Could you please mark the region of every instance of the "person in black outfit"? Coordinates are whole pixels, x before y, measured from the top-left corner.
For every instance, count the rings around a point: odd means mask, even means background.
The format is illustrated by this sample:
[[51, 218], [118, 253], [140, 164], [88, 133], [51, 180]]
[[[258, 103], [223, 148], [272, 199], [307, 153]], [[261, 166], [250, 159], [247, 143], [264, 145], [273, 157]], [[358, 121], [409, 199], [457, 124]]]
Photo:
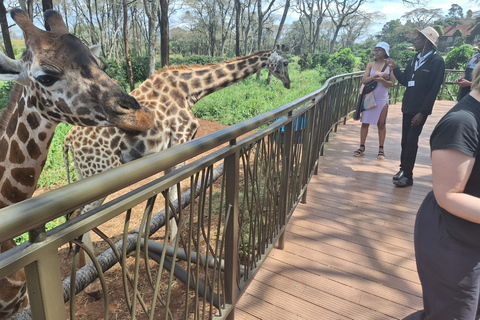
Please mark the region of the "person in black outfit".
[[393, 59], [387, 59], [388, 66], [392, 69], [395, 76], [400, 84], [407, 87], [403, 97], [402, 106], [402, 131], [400, 169], [393, 177], [393, 183], [398, 187], [405, 187], [413, 185], [413, 170], [416, 158], [418, 147], [418, 140], [428, 116], [431, 114], [434, 103], [444, 78], [445, 66], [443, 58], [439, 55], [435, 53], [438, 34], [432, 27], [427, 27], [422, 30], [415, 30], [416, 38], [414, 45], [416, 51], [419, 51], [408, 64], [403, 72], [397, 67]]
[[414, 235], [415, 252], [417, 268], [422, 287], [424, 309], [408, 316], [404, 320], [422, 319], [427, 320], [449, 320], [453, 319], [472, 320], [480, 318], [479, 302], [480, 298], [480, 64], [476, 65], [473, 74], [472, 91], [462, 99], [439, 121], [431, 135], [430, 141], [432, 165], [433, 191], [427, 194], [416, 216]]
[[454, 81], [454, 84], [458, 84], [460, 86], [457, 98], [457, 101], [459, 101], [470, 92], [471, 88], [472, 74], [475, 67], [480, 60], [480, 40], [474, 48], [477, 52], [471, 58], [468, 62], [466, 66], [465, 70], [462, 76]]

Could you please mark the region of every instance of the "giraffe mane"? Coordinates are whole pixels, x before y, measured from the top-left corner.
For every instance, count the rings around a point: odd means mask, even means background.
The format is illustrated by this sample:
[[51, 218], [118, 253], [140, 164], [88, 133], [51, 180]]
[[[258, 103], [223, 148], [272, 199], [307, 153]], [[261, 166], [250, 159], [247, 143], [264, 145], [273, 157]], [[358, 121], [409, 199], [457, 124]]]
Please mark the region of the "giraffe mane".
[[[168, 66], [156, 71], [155, 72], [155, 73], [159, 73], [169, 71], [181, 70], [196, 69], [210, 66], [214, 65], [218, 65], [219, 63], [216, 63], [212, 62], [202, 65], [203, 64], [184, 65], [180, 65]], [[270, 52], [272, 50], [261, 50], [263, 51], [258, 51], [249, 55], [240, 57], [236, 57], [232, 59], [223, 61], [221, 62], [220, 63], [229, 63], [245, 59], [247, 59], [250, 57]]]
[[12, 115], [16, 109], [16, 103], [15, 103], [18, 99], [22, 91], [23, 86], [16, 83], [15, 84], [11, 91], [7, 104], [6, 108], [3, 111], [0, 116], [0, 135], [5, 131], [9, 121]]

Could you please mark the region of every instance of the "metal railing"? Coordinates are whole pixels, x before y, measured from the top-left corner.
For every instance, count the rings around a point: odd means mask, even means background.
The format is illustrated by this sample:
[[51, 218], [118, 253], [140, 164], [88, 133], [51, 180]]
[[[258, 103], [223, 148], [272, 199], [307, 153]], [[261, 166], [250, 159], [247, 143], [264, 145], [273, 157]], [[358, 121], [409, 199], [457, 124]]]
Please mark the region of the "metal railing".
[[[286, 224], [298, 203], [305, 199], [308, 181], [317, 170], [318, 159], [330, 134], [354, 110], [363, 71], [330, 78], [321, 89], [275, 109], [230, 127], [35, 197], [0, 210], [0, 243], [28, 231], [31, 240], [0, 255], [0, 279], [23, 267], [26, 272], [31, 309], [34, 319], [66, 319], [68, 311], [74, 320], [76, 311], [75, 295], [98, 277], [102, 288], [105, 319], [109, 318], [109, 296], [119, 289], [112, 283], [122, 282], [122, 301], [116, 301], [115, 313], [122, 318], [179, 319], [234, 319], [234, 305], [256, 273], [275, 243], [283, 247]], [[65, 224], [45, 233], [45, 224], [82, 206], [225, 144], [225, 146], [166, 175], [144, 184]], [[77, 254], [70, 256], [71, 274], [62, 280], [58, 249], [70, 241], [87, 251], [93, 262], [76, 271]], [[90, 229], [96, 233], [100, 243], [109, 248], [97, 257], [83, 243], [79, 237]], [[110, 235], [105, 223], [113, 219], [123, 219], [124, 231], [122, 235]], [[165, 217], [176, 217], [179, 230], [174, 242], [168, 243], [169, 227]], [[175, 195], [182, 201], [170, 201], [169, 189], [173, 186], [181, 186], [186, 187], [192, 191]], [[157, 213], [157, 206], [166, 208]], [[114, 265], [120, 266], [107, 272]]]

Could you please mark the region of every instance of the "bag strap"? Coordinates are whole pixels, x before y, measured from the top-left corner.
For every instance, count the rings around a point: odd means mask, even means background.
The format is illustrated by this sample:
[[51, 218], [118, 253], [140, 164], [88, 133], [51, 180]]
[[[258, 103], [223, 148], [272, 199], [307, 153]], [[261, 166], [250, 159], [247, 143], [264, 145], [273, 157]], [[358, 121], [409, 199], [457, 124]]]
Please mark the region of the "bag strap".
[[382, 72], [384, 72], [387, 66], [387, 64], [386, 62], [384, 66], [381, 71]]

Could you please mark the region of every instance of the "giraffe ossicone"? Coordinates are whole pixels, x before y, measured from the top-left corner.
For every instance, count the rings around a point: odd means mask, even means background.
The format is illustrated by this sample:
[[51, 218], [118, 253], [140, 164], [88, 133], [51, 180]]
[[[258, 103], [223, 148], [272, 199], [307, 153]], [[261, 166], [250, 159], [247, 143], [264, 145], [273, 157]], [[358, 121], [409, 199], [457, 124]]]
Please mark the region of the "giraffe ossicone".
[[[281, 81], [285, 88], [290, 88], [290, 80], [288, 72], [288, 60], [284, 52], [278, 49], [260, 51], [241, 57], [217, 63], [202, 65], [168, 67], [158, 71], [130, 93], [141, 104], [151, 109], [154, 119], [154, 124], [151, 129], [137, 134], [133, 134], [114, 128], [110, 129], [89, 127], [73, 127], [65, 137], [63, 150], [66, 169], [69, 177], [68, 151], [72, 153], [73, 160], [79, 179], [85, 178], [142, 157], [191, 140], [197, 131], [199, 124], [191, 109], [198, 100], [210, 94], [242, 80], [265, 68]], [[78, 215], [96, 208], [104, 202], [106, 198], [102, 198], [77, 211], [74, 216]], [[177, 198], [176, 185], [169, 192], [172, 201]], [[177, 229], [173, 219], [170, 240], [175, 237]], [[165, 172], [167, 173], [184, 165], [179, 164]], [[85, 234], [83, 238], [89, 240], [89, 235]]]
[[[26, 47], [25, 51], [19, 60], [12, 59], [0, 53], [0, 80], [16, 80], [6, 108], [0, 118], [0, 209], [31, 197], [36, 188], [37, 182], [46, 160], [49, 146], [53, 137], [56, 126], [61, 122], [83, 126], [116, 126], [129, 130], [144, 131], [150, 129], [153, 124], [153, 119], [150, 110], [140, 105], [135, 99], [120, 88], [104, 71], [105, 64], [97, 57], [77, 38], [70, 34], [60, 14], [53, 10], [46, 11], [43, 16], [52, 31], [45, 31], [36, 27], [25, 12], [20, 9], [13, 9], [10, 13], [13, 20], [23, 31]], [[23, 268], [0, 280], [0, 320], [8, 318], [13, 314], [28, 305], [28, 296], [26, 292], [25, 276]], [[15, 243], [11, 238], [0, 243], [0, 252], [4, 252], [14, 247]]]

